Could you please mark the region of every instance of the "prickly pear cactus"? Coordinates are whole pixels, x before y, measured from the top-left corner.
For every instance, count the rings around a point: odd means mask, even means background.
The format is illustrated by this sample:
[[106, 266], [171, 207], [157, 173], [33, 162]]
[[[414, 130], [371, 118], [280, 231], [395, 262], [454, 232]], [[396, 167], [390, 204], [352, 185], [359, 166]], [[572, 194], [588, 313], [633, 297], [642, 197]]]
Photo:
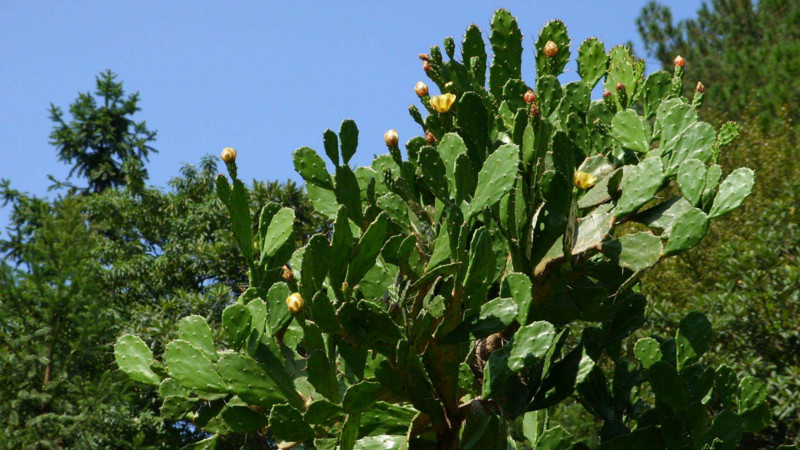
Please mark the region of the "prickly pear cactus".
[[[625, 340], [644, 323], [646, 299], [638, 294], [638, 277], [661, 260], [696, 246], [707, 232], [710, 221], [737, 208], [751, 191], [754, 172], [740, 168], [723, 178], [717, 159], [721, 149], [737, 136], [735, 125], [719, 131], [699, 120], [695, 104], [679, 96], [683, 67], [645, 77], [643, 65], [621, 46], [607, 50], [596, 37], [576, 45], [579, 81], [563, 84], [558, 79], [573, 53], [564, 23], [552, 20], [543, 27], [529, 56], [535, 56], [537, 73], [531, 82], [522, 81], [523, 35], [513, 15], [498, 9], [487, 34], [472, 26], [465, 33], [458, 61], [452, 37], [421, 57], [426, 74], [441, 94], [431, 95], [425, 83], [415, 86], [422, 106], [409, 109], [422, 131], [401, 149], [393, 129], [385, 135], [388, 151], [364, 168], [348, 165], [359, 144], [356, 123], [344, 120], [339, 131], [324, 132], [324, 155], [306, 146], [294, 152], [294, 164], [315, 207], [334, 223], [333, 233], [312, 235], [305, 247], [295, 248], [292, 210], [269, 204], [258, 217], [250, 217], [245, 187], [237, 177], [235, 152], [225, 160], [232, 180], [219, 176], [218, 194], [230, 214], [233, 232], [250, 270], [250, 288], [223, 312], [221, 329], [214, 333], [201, 317], [191, 316], [181, 321], [178, 339], [168, 344], [158, 363], [146, 344], [134, 336], [122, 336], [114, 349], [119, 367], [137, 381], [159, 387], [165, 420], [186, 420], [213, 435], [201, 444], [209, 449], [233, 433], [256, 433], [285, 448], [356, 449], [389, 448], [578, 448], [569, 432], [549, 420], [550, 407], [571, 397], [604, 422], [601, 448], [734, 448], [743, 433], [760, 430], [770, 420], [763, 383], [751, 378], [739, 380], [725, 367], [714, 370], [699, 363], [712, 338], [709, 321], [699, 312], [687, 315], [674, 338]], [[593, 88], [603, 80], [603, 98], [592, 99]], [[486, 34], [495, 58], [487, 67]]]

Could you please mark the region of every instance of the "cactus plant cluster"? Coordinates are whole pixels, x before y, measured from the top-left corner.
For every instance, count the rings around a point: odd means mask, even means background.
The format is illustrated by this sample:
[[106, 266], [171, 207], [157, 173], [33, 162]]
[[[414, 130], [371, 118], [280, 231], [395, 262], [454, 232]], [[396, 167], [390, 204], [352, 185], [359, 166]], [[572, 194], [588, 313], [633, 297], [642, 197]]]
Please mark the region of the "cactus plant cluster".
[[[314, 234], [303, 248], [294, 248], [292, 210], [269, 203], [257, 217], [250, 217], [245, 188], [236, 175], [235, 151], [223, 154], [233, 183], [221, 175], [217, 181], [218, 195], [230, 213], [233, 232], [250, 269], [250, 288], [222, 313], [222, 330], [213, 331], [199, 316], [186, 317], [159, 363], [139, 337], [121, 336], [114, 350], [120, 369], [139, 382], [158, 386], [165, 420], [188, 420], [212, 435], [203, 445], [210, 446], [230, 433], [260, 433], [284, 447], [355, 449], [390, 448], [581, 448], [567, 431], [547, 420], [551, 407], [575, 395], [588, 412], [602, 420], [601, 448], [734, 448], [744, 433], [760, 430], [769, 420], [764, 384], [755, 379], [737, 380], [731, 370], [706, 368], [699, 360], [711, 343], [710, 323], [700, 312], [687, 315], [675, 337], [625, 340], [643, 324], [646, 301], [638, 292], [637, 279], [661, 260], [695, 247], [707, 232], [710, 221], [737, 208], [750, 193], [754, 172], [741, 168], [724, 177], [717, 161], [720, 150], [738, 135], [732, 123], [718, 131], [697, 117], [698, 103], [680, 97], [684, 62], [671, 74], [662, 70], [645, 77], [643, 65], [624, 46], [607, 50], [597, 38], [586, 39], [577, 49], [578, 80], [562, 85], [558, 79], [570, 59], [570, 40], [562, 21], [547, 22], [535, 42], [536, 76], [533, 86], [522, 80], [523, 36], [512, 14], [499, 9], [490, 24], [491, 65], [480, 29], [468, 27], [457, 59], [452, 37], [422, 56], [425, 73], [441, 94], [432, 96], [424, 82], [414, 87], [426, 116], [414, 105], [409, 111], [425, 135], [410, 139], [402, 152], [394, 129], [384, 136], [389, 151], [364, 167], [350, 168], [360, 134], [354, 121], [344, 120], [338, 133], [326, 130], [322, 142], [333, 173], [318, 152], [303, 146], [292, 155], [314, 207], [335, 222], [331, 235]], [[603, 80], [603, 98], [593, 100], [590, 93]]]

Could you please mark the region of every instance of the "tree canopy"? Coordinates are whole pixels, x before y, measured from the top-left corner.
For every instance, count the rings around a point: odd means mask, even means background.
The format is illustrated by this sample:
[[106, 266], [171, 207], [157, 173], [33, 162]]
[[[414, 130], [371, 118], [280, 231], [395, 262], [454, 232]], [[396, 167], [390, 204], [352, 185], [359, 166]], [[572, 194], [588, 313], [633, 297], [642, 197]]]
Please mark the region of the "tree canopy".
[[96, 77], [96, 93], [80, 93], [76, 101], [69, 106], [70, 120], [66, 118], [61, 108], [50, 104], [50, 118], [55, 124], [50, 136], [51, 144], [57, 148], [59, 160], [72, 165], [69, 177], [76, 175], [86, 180], [89, 185], [79, 190], [96, 193], [108, 188], [126, 184], [126, 173], [138, 180], [146, 179], [148, 174], [140, 169], [151, 153], [157, 152], [150, 144], [156, 139], [156, 132], [148, 129], [145, 121], [137, 122], [132, 118], [140, 109], [138, 92], [125, 96], [123, 84], [110, 69]]
[[[74, 121], [67, 125], [60, 119], [52, 141], [62, 161], [76, 163], [73, 169], [90, 183], [86, 189], [68, 188], [52, 199], [35, 197], [15, 190], [8, 179], [0, 182], [0, 195], [11, 211], [6, 235], [0, 242], [0, 337], [0, 433], [5, 439], [0, 447], [76, 448], [129, 448], [139, 446], [177, 448], [202, 436], [185, 422], [163, 422], [154, 392], [138, 386], [114, 368], [110, 344], [123, 332], [138, 332], [153, 338], [156, 353], [161, 351], [158, 343], [168, 341], [178, 320], [189, 314], [200, 314], [212, 323], [218, 323], [222, 309], [243, 289], [247, 279], [245, 265], [231, 264], [239, 254], [230, 232], [227, 212], [215, 194], [216, 158], [204, 157], [198, 165], [185, 165], [165, 190], [144, 185], [146, 174], [143, 164], [155, 133], [147, 131], [144, 122], [133, 123], [129, 115], [138, 110], [136, 94], [124, 98], [121, 84], [109, 70], [97, 78], [99, 100], [85, 93], [70, 107]], [[303, 242], [307, 234], [326, 229], [326, 222], [312, 210], [302, 189], [293, 182], [252, 182], [248, 202], [255, 211], [271, 200], [297, 211], [297, 242]]]

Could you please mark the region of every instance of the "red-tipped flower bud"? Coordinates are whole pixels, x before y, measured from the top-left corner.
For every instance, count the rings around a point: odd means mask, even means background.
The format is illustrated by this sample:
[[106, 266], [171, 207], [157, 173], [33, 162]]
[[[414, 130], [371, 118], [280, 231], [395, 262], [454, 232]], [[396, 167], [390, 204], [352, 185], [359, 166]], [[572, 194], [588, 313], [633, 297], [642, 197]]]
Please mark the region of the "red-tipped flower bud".
[[230, 163], [235, 162], [235, 161], [237, 154], [236, 150], [230, 147], [225, 147], [227, 148], [224, 148], [221, 154], [221, 158], [226, 164]]
[[682, 56], [678, 55], [674, 60], [674, 65], [678, 67], [684, 67], [685, 65], [685, 60]]
[[283, 268], [282, 277], [286, 282], [290, 282], [294, 280], [294, 277], [293, 272], [289, 266], [284, 264]]
[[424, 53], [420, 53], [419, 55], [418, 53], [418, 58], [423, 61], [427, 61], [430, 59], [430, 55]]
[[612, 92], [608, 90], [604, 90], [602, 96], [604, 98], [608, 98], [612, 96], [613, 94]]
[[540, 115], [540, 109], [537, 104], [532, 104], [530, 113], [531, 117], [536, 117]]
[[705, 86], [702, 84], [703, 83], [698, 81], [695, 91], [698, 93], [702, 93], [701, 94], [705, 92]]
[[292, 314], [295, 314], [303, 310], [304, 305], [304, 301], [302, 297], [299, 293], [296, 292], [291, 294], [291, 295], [287, 297], [286, 302], [287, 307]]
[[422, 67], [425, 72], [429, 72], [432, 68], [431, 64], [426, 60], [424, 61], [423, 62]]
[[415, 85], [414, 89], [416, 94], [420, 97], [426, 96], [429, 92], [428, 87], [424, 82], [420, 81], [415, 84]]
[[545, 45], [544, 47], [544, 51], [545, 55], [549, 58], [551, 58], [557, 55], [558, 51], [558, 47], [556, 43], [552, 41], [548, 41]]
[[389, 129], [384, 135], [384, 140], [388, 148], [393, 148], [397, 146], [399, 141], [399, 137], [397, 131], [393, 129]]
[[617, 83], [616, 88], [617, 91], [621, 91], [625, 89], [625, 85], [622, 83]]
[[523, 98], [526, 104], [533, 104], [536, 100], [536, 96], [534, 92], [535, 91], [529, 90], [524, 94]]
[[426, 131], [425, 135], [425, 139], [428, 144], [433, 145], [436, 141], [436, 137], [430, 131]]

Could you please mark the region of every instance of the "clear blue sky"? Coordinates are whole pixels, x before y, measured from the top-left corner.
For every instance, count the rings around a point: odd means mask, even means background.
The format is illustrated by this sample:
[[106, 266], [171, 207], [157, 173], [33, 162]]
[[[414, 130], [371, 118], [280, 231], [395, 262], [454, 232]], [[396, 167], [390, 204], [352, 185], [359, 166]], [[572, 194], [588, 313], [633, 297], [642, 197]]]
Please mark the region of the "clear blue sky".
[[[425, 80], [417, 55], [451, 34], [459, 42], [468, 24], [475, 23], [486, 33], [494, 9], [505, 6], [517, 17], [524, 35], [523, 74], [530, 85], [534, 78], [532, 42], [542, 25], [554, 17], [566, 22], [574, 51], [584, 39], [595, 35], [609, 47], [630, 41], [643, 53], [634, 22], [644, 1], [524, 1], [284, 2], [148, 2], [116, 1], [46, 2], [41, 1], [5, 2], [0, 7], [0, 40], [3, 62], [0, 66], [0, 153], [0, 178], [10, 178], [14, 188], [37, 195], [47, 195], [48, 173], [64, 180], [70, 167], [57, 161], [55, 149], [48, 143], [52, 125], [46, 112], [51, 102], [66, 109], [79, 92], [94, 90], [94, 76], [108, 68], [119, 74], [128, 92], [140, 91], [142, 110], [136, 119], [146, 120], [150, 129], [158, 130], [157, 150], [147, 165], [151, 184], [164, 187], [184, 163], [197, 163], [204, 154], [218, 154], [226, 145], [238, 149], [241, 175], [244, 179], [299, 179], [292, 169], [291, 152], [302, 145], [322, 151], [321, 136], [327, 127], [336, 130], [344, 118], [354, 118], [359, 126], [361, 144], [353, 162], [360, 166], [369, 163], [372, 154], [385, 152], [382, 133], [391, 127], [398, 130], [403, 143], [421, 131], [407, 114], [407, 106], [417, 100], [412, 88], [417, 80]], [[701, 0], [667, 0], [676, 19], [693, 16]], [[0, 229], [6, 229], [8, 208], [0, 209]]]

